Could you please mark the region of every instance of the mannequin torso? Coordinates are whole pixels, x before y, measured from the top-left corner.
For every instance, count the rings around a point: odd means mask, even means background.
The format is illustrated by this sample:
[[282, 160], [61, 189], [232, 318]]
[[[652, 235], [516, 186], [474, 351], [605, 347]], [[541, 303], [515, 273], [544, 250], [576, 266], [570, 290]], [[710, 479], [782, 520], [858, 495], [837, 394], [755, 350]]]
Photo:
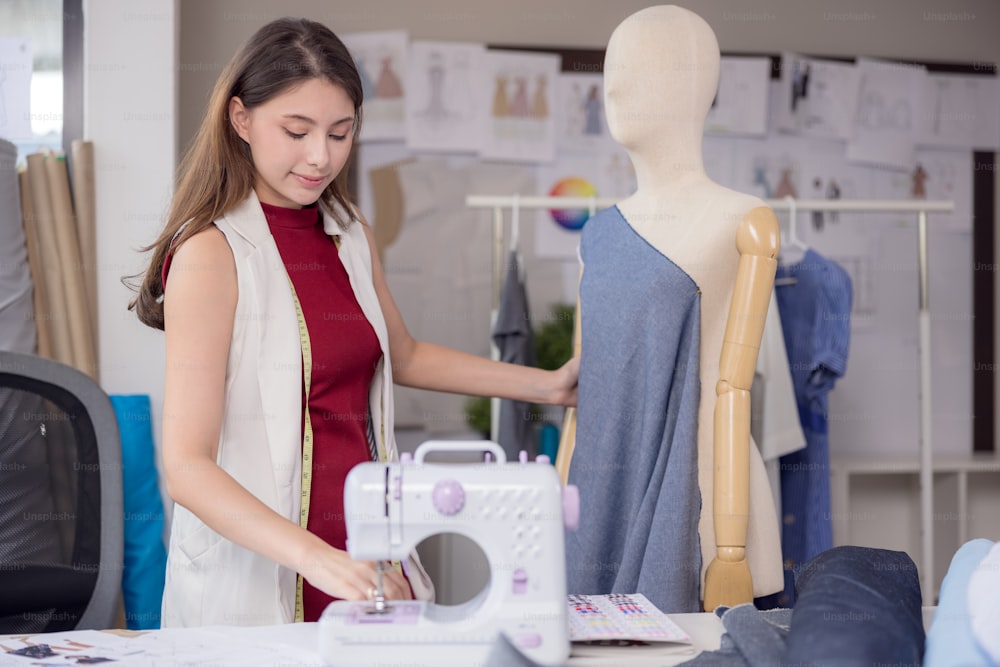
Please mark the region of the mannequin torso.
[[[727, 189], [711, 181], [703, 170], [701, 146], [705, 118], [717, 89], [720, 51], [712, 29], [696, 14], [676, 6], [653, 6], [624, 19], [609, 40], [605, 62], [605, 104], [609, 131], [628, 150], [636, 172], [637, 191], [617, 205], [623, 217], [636, 233], [690, 276], [700, 291], [700, 399], [697, 422], [698, 482], [701, 492], [700, 536], [703, 574], [710, 569], [704, 588], [705, 608], [748, 601], [751, 572], [755, 597], [783, 588], [779, 531], [761, 457], [749, 441], [749, 391], [778, 255], [778, 229], [773, 213], [758, 198]], [[713, 567], [715, 580], [740, 593], [719, 595], [719, 585], [712, 586]], [[581, 317], [587, 318], [587, 301], [580, 303]]]

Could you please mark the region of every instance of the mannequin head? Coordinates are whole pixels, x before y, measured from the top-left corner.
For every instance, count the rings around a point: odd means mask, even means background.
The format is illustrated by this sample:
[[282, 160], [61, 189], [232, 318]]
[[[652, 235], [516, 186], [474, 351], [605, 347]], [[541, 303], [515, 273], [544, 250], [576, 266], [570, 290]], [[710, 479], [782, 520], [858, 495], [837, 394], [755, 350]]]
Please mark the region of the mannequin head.
[[611, 135], [636, 158], [649, 153], [682, 157], [692, 152], [699, 155], [705, 119], [717, 91], [720, 62], [719, 46], [713, 31], [703, 19], [689, 10], [673, 5], [661, 5], [646, 8], [627, 17], [614, 31], [607, 46], [604, 68], [604, 89], [607, 120]]

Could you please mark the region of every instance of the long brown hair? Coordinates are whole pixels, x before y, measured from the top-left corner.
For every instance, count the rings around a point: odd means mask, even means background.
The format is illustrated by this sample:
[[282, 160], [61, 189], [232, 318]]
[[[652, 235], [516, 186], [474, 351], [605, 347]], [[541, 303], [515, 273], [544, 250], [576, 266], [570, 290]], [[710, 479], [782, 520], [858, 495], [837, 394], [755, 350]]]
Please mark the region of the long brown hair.
[[[178, 168], [177, 184], [165, 226], [155, 242], [142, 250], [152, 252], [149, 266], [143, 274], [136, 296], [129, 304], [143, 323], [158, 329], [164, 329], [162, 268], [169, 251], [204, 229], [244, 201], [253, 187], [255, 170], [248, 145], [237, 135], [228, 118], [229, 101], [235, 96], [240, 98], [247, 109], [251, 109], [309, 79], [322, 78], [342, 88], [353, 102], [355, 111], [354, 138], [358, 136], [361, 122], [362, 84], [353, 59], [344, 44], [330, 29], [319, 23], [300, 18], [282, 18], [265, 25], [254, 34], [223, 70], [213, 89], [204, 120]], [[352, 218], [345, 219], [341, 211], [356, 214], [348, 195], [347, 181], [350, 165], [346, 165], [319, 198], [319, 206], [346, 229]]]

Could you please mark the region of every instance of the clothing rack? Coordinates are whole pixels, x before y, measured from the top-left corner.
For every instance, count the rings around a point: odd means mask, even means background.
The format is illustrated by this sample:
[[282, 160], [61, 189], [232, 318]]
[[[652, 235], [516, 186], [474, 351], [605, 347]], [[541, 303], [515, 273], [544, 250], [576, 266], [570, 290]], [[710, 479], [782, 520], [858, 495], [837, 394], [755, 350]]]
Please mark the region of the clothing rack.
[[[920, 389], [919, 450], [919, 472], [921, 499], [921, 587], [924, 604], [934, 604], [933, 475], [933, 451], [931, 409], [931, 324], [929, 306], [927, 227], [927, 213], [946, 213], [954, 211], [954, 202], [949, 200], [855, 200], [797, 199], [787, 198], [765, 200], [765, 204], [774, 210], [832, 212], [911, 213], [917, 216], [918, 300], [918, 344]], [[465, 200], [468, 208], [493, 209], [493, 272], [492, 276], [494, 312], [498, 308], [504, 261], [504, 210], [517, 208], [530, 209], [589, 209], [591, 214], [615, 204], [616, 199], [588, 197], [508, 196], [468, 195]], [[494, 421], [499, 413], [497, 401], [493, 408]], [[496, 438], [495, 429], [491, 435]]]

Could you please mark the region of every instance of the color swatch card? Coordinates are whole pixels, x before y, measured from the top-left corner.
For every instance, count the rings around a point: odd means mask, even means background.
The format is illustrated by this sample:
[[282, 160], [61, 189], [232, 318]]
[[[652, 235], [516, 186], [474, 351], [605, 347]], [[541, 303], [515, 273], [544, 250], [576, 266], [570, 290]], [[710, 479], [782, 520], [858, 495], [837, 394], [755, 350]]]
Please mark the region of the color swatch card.
[[568, 595], [569, 636], [572, 642], [612, 642], [618, 646], [623, 642], [644, 642], [655, 643], [666, 642], [691, 644], [691, 638], [678, 626], [641, 594], [611, 594], [607, 595]]

